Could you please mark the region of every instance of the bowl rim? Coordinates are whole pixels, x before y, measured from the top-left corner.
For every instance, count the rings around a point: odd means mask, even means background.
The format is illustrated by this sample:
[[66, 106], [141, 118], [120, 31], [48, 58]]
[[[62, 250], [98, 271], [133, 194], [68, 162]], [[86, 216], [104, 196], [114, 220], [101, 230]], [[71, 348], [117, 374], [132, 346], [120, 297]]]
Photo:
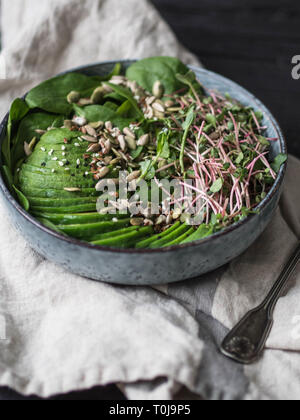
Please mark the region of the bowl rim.
[[[82, 247], [92, 250], [120, 254], [118, 253], [135, 255], [144, 254], [171, 253], [176, 251], [195, 248], [233, 232], [245, 225], [252, 219], [259, 216], [259, 213], [251, 214], [247, 216], [243, 219], [206, 238], [185, 244], [156, 249], [114, 248], [95, 245], [70, 237], [61, 235], [42, 224], [23, 208], [10, 192], [7, 187], [0, 170], [0, 188], [5, 196], [13, 207], [29, 222], [37, 228], [55, 238], [73, 245]], [[250, 98], [265, 115], [273, 126], [278, 135], [278, 140], [280, 144], [281, 153], [287, 154], [287, 145], [285, 137], [276, 119], [268, 108], [252, 93], [237, 83], [230, 79], [215, 72], [195, 66], [189, 66], [189, 68], [198, 73], [207, 74], [231, 86]], [[256, 206], [256, 210], [262, 211], [267, 207], [273, 198], [281, 189], [286, 171], [288, 162], [285, 162], [281, 167], [273, 185], [266, 197]], [[94, 63], [82, 66], [76, 67], [61, 73], [58, 75], [68, 74], [66, 73], [84, 71], [97, 66], [121, 64], [137, 62], [132, 58], [131, 60], [112, 60]], [[0, 135], [5, 130], [7, 126], [9, 111], [0, 124]]]

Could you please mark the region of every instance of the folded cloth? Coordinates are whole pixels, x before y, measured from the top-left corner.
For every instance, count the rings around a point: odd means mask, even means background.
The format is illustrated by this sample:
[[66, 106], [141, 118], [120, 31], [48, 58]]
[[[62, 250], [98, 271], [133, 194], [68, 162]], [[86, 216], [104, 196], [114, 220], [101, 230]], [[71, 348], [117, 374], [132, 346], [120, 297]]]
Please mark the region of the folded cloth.
[[[285, 295], [278, 303], [275, 314], [275, 323], [263, 358], [253, 366], [244, 367], [226, 359], [218, 351], [218, 345], [227, 332], [244, 313], [261, 301], [275, 280], [300, 236], [300, 191], [294, 181], [300, 177], [300, 161], [290, 156], [284, 192], [274, 219], [260, 239], [242, 256], [225, 267], [198, 279], [155, 289], [143, 287], [119, 287], [90, 281], [74, 275], [40, 257], [25, 242], [11, 224], [0, 201], [0, 385], [8, 386], [26, 395], [35, 394], [44, 397], [111, 383], [118, 383], [129, 399], [173, 399], [180, 391], [182, 397], [213, 399], [298, 399], [300, 394], [300, 313], [298, 309], [300, 290], [300, 270], [296, 271]], [[141, 57], [158, 54], [177, 56], [187, 63], [197, 63], [196, 58], [181, 47], [168, 27], [149, 3], [143, 0], [55, 0], [23, 0], [24, 8], [20, 14], [18, 0], [2, 0], [4, 43], [0, 71], [5, 80], [0, 81], [2, 115], [7, 110], [9, 102], [37, 82], [70, 67], [102, 60]]]

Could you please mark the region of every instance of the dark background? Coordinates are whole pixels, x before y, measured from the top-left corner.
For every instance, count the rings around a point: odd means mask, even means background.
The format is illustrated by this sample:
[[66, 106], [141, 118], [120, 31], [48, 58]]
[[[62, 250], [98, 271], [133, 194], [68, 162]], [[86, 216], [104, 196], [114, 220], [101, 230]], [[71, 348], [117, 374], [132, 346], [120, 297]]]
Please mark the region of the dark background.
[[[200, 58], [205, 67], [222, 74], [239, 83], [251, 91], [267, 105], [279, 121], [286, 136], [290, 152], [300, 157], [300, 138], [298, 134], [300, 130], [300, 115], [298, 105], [300, 101], [300, 80], [294, 81], [291, 75], [292, 67], [291, 60], [294, 55], [300, 55], [300, 2], [292, 0], [151, 0], [171, 26], [180, 41]], [[80, 393], [75, 393], [56, 399], [79, 399], [83, 400], [96, 399], [120, 399], [122, 395], [114, 386], [106, 388], [98, 388]], [[0, 399], [18, 399], [18, 394], [3, 388], [0, 392]]]

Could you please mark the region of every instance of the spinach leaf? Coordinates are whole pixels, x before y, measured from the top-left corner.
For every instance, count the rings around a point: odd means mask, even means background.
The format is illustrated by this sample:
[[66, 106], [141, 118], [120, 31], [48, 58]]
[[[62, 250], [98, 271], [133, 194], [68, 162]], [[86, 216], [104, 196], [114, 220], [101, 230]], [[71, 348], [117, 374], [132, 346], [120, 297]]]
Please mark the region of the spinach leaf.
[[140, 163], [141, 171], [142, 172], [141, 175], [140, 179], [144, 179], [149, 180], [153, 179], [155, 176], [155, 169], [152, 161], [150, 160], [146, 160]]
[[168, 57], [154, 57], [141, 60], [135, 63], [128, 68], [126, 74], [130, 80], [136, 80], [138, 84], [146, 90], [151, 93], [153, 88], [154, 83], [158, 80], [163, 84], [166, 94], [171, 94], [185, 86], [184, 84], [175, 77], [178, 74], [186, 75], [189, 70], [181, 61], [176, 58]]
[[116, 85], [107, 82], [106, 85], [107, 85], [112, 88], [115, 92], [121, 96], [122, 96], [127, 99], [135, 110], [140, 119], [144, 119], [144, 115], [140, 109], [130, 90], [121, 86]]
[[104, 106], [98, 105], [93, 105], [87, 106], [82, 108], [75, 105], [74, 107], [75, 111], [78, 116], [84, 117], [90, 122], [105, 121], [110, 121], [116, 126], [121, 129], [128, 127], [132, 121], [132, 118], [126, 118], [122, 117], [117, 113], [109, 108]]
[[27, 105], [23, 100], [18, 98], [12, 104], [10, 110], [6, 137], [2, 147], [2, 153], [4, 158], [4, 162], [10, 167], [11, 163], [11, 139], [14, 126], [23, 118], [24, 118], [29, 111], [29, 107]]
[[26, 116], [21, 122], [18, 130], [17, 135], [13, 143], [12, 154], [12, 162], [13, 164], [19, 160], [24, 156], [24, 141], [30, 143], [33, 137], [40, 139], [41, 135], [36, 133], [37, 129], [45, 130], [49, 127], [54, 126], [52, 127], [62, 126], [64, 118], [61, 116], [45, 113], [33, 113]]
[[199, 94], [203, 95], [204, 94], [204, 90], [200, 83], [197, 81], [195, 73], [191, 70], [189, 70], [185, 75], [179, 73], [177, 74], [176, 75], [177, 80], [183, 84], [188, 86], [191, 90], [196, 98], [198, 93]]
[[59, 76], [46, 81], [31, 90], [26, 97], [26, 103], [31, 108], [39, 108], [45, 111], [60, 114], [69, 115], [73, 109], [72, 104], [69, 104], [67, 100], [67, 96], [73, 89], [85, 95], [91, 94], [95, 88], [97, 88], [101, 83], [101, 78], [97, 77], [90, 77], [77, 73], [70, 73], [65, 75]]
[[287, 161], [288, 157], [286, 154], [283, 154], [281, 153], [277, 155], [274, 161], [271, 165], [272, 169], [277, 173], [278, 173], [282, 165]]
[[134, 108], [129, 100], [127, 100], [118, 108], [117, 112], [120, 116], [129, 118], [138, 119], [140, 118], [140, 114], [136, 112], [135, 106]]
[[18, 189], [14, 184], [13, 187], [15, 193], [17, 197], [19, 202], [24, 209], [24, 210], [28, 212], [30, 207], [30, 204], [28, 200], [24, 194], [19, 190]]

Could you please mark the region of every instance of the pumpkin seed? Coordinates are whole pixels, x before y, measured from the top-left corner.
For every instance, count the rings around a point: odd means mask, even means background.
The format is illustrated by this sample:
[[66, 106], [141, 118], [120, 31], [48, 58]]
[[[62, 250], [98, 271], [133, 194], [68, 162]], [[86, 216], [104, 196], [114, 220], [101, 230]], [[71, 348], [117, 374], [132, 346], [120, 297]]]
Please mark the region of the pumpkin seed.
[[91, 96], [91, 100], [93, 104], [98, 104], [102, 103], [105, 93], [105, 89], [101, 86], [102, 87], [97, 87], [93, 92]]
[[152, 92], [155, 97], [160, 99], [164, 94], [164, 87], [160, 81], [158, 80], [154, 83], [153, 87]]
[[149, 134], [144, 134], [146, 135], [141, 136], [138, 141], [137, 144], [139, 146], [146, 146], [149, 142], [150, 138]]
[[133, 218], [130, 220], [130, 224], [133, 226], [140, 226], [144, 224], [144, 219], [142, 218]]
[[81, 95], [79, 92], [75, 91], [72, 91], [68, 94], [67, 99], [68, 103], [72, 104], [74, 103], [78, 103], [80, 101]]

